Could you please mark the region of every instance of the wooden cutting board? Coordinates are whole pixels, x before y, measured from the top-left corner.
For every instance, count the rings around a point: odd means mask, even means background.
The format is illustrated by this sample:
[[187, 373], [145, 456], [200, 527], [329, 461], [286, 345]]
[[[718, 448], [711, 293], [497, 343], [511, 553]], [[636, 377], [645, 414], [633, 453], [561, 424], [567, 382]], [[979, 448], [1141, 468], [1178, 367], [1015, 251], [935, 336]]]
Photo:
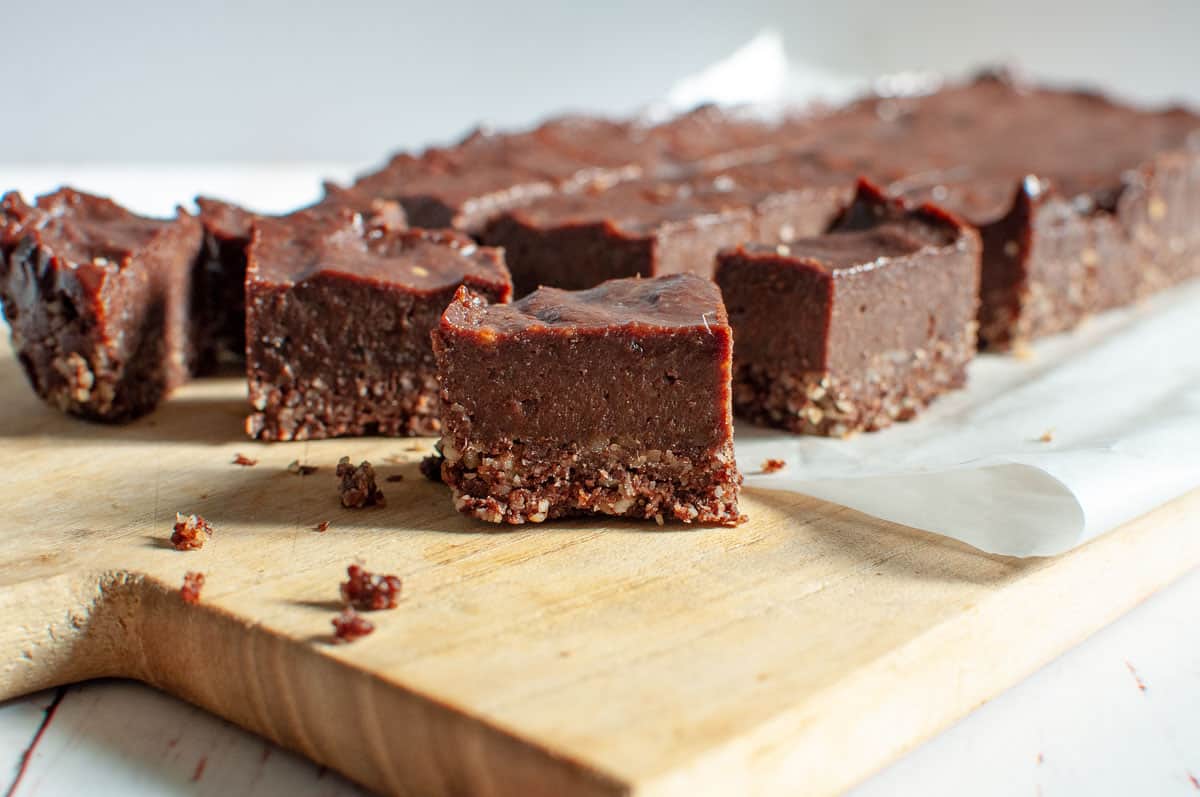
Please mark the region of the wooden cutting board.
[[[386, 793], [496, 795], [833, 793], [853, 784], [1002, 690], [1200, 562], [1200, 491], [1056, 560], [1008, 560], [801, 496], [751, 489], [744, 496], [749, 523], [735, 530], [590, 521], [489, 529], [454, 514], [444, 487], [422, 480], [415, 466], [432, 442], [384, 439], [260, 445], [243, 438], [244, 386], [235, 376], [190, 384], [154, 415], [125, 428], [97, 426], [62, 417], [32, 396], [9, 353], [0, 359], [0, 698], [98, 676], [134, 677], [182, 697]], [[353, 645], [330, 645], [330, 624], [346, 565], [356, 560], [406, 580], [399, 609], [373, 614], [378, 631]], [[353, 511], [339, 507], [333, 469], [341, 454], [372, 460], [385, 478], [386, 508]], [[167, 542], [176, 511], [202, 514], [216, 526], [216, 535], [201, 552], [176, 552]], [[208, 578], [200, 605], [185, 605], [177, 591], [187, 570], [203, 571]], [[299, 477], [285, 467], [297, 458], [320, 469]], [[259, 460], [253, 468], [231, 464], [237, 452]]]

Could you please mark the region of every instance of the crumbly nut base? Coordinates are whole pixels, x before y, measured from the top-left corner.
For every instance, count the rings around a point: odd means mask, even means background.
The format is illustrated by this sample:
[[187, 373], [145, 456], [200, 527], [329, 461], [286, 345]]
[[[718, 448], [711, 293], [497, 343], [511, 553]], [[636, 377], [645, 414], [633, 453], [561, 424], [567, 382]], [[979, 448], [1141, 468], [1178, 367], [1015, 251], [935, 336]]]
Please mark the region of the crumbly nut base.
[[265, 441], [288, 441], [353, 436], [424, 436], [437, 434], [441, 428], [437, 412], [438, 385], [435, 374], [408, 373], [385, 380], [358, 380], [353, 386], [334, 392], [321, 378], [297, 379], [285, 386], [276, 386], [252, 379], [250, 383], [250, 401], [255, 410], [245, 421], [248, 436]]
[[154, 409], [171, 389], [185, 378], [186, 368], [183, 362], [164, 362], [162, 336], [144, 341], [141, 349], [129, 354], [127, 363], [121, 363], [109, 346], [91, 342], [91, 335], [80, 318], [60, 301], [49, 301], [33, 312], [45, 314], [38, 324], [46, 326], [45, 334], [35, 338], [27, 337], [24, 320], [17, 315], [15, 301], [5, 305], [11, 332], [11, 343], [35, 391], [49, 404], [63, 412], [90, 420], [111, 423], [123, 423], [144, 415]]
[[443, 437], [442, 480], [451, 487], [457, 510], [490, 523], [519, 524], [580, 515], [605, 515], [654, 520], [661, 524], [666, 519], [733, 526], [745, 520], [737, 508], [742, 478], [736, 466], [731, 440], [706, 460], [699, 463], [666, 451], [631, 451], [616, 443], [582, 451], [577, 447], [538, 450], [506, 440], [483, 450], [461, 440], [456, 443], [447, 435]]
[[973, 323], [958, 341], [939, 340], [912, 352], [874, 358], [863, 374], [847, 375], [821, 371], [794, 371], [762, 365], [739, 365], [734, 378], [734, 414], [756, 423], [797, 433], [836, 437], [847, 437], [858, 432], [879, 430], [914, 417], [939, 395], [962, 386], [966, 383], [966, 365], [975, 353], [976, 330]]

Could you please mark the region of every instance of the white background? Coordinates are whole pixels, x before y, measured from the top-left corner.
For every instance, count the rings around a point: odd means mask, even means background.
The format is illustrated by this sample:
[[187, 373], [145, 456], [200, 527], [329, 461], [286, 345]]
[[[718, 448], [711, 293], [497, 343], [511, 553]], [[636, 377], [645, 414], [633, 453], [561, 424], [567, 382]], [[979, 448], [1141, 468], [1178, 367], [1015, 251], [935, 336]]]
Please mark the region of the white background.
[[897, 2], [802, 0], [552, 2], [548, 0], [506, 0], [502, 2], [390, 2], [386, 0], [198, 0], [189, 3], [76, 0], [0, 0], [0, 51], [3, 55], [4, 124], [0, 124], [0, 163], [151, 161], [346, 161], [366, 165], [394, 149], [453, 137], [480, 120], [516, 125], [564, 108], [625, 112], [661, 97], [674, 82], [732, 51], [764, 27], [781, 30], [791, 58], [842, 72], [866, 75], [912, 68], [960, 70], [983, 62], [1017, 61], [1039, 73], [1101, 84], [1144, 97], [1188, 96], [1200, 101], [1200, 3], [1195, 0], [961, 0], [908, 0]]

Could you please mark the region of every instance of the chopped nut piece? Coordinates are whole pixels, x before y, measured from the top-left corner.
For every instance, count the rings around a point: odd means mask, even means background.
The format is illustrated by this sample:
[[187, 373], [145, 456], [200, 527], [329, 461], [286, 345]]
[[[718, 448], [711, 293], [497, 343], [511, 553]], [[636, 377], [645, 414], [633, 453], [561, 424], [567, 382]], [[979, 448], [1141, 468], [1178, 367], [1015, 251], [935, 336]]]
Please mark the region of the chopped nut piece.
[[1014, 357], [1023, 361], [1031, 361], [1035, 359], [1035, 355], [1033, 350], [1026, 342], [1019, 340], [1015, 340], [1011, 346], [1011, 352]]
[[1042, 433], [1038, 439], [1041, 442], [1045, 443], [1049, 443], [1053, 441], [1054, 437], [1054, 429], [1048, 429]]
[[245, 467], [250, 467], [258, 464], [258, 460], [247, 457], [238, 452], [233, 459], [233, 464]]
[[330, 521], [324, 520], [318, 524], [314, 528], [315, 531], [323, 533], [323, 532], [327, 531], [330, 526]]
[[346, 608], [337, 616], [333, 618], [332, 623], [334, 630], [334, 643], [349, 643], [368, 635], [375, 631], [375, 626], [368, 620], [360, 615], [352, 608]]
[[339, 493], [343, 506], [349, 508], [359, 508], [385, 505], [384, 495], [377, 485], [373, 466], [366, 460], [356, 467], [351, 464], [349, 457], [344, 456], [339, 460], [336, 474], [340, 480]]
[[422, 475], [430, 481], [442, 483], [442, 463], [444, 458], [441, 454], [428, 455], [422, 459], [419, 467]]
[[403, 584], [399, 577], [389, 574], [373, 574], [355, 563], [347, 567], [348, 580], [340, 585], [340, 595], [345, 602], [362, 611], [369, 611], [396, 608]]
[[194, 605], [199, 602], [201, 591], [205, 583], [205, 577], [203, 573], [194, 571], [188, 571], [184, 576], [182, 585], [180, 591], [180, 597], [185, 603]]
[[393, 474], [386, 477], [386, 482], [401, 482], [404, 478], [402, 474]]
[[198, 515], [184, 515], [178, 512], [170, 540], [175, 549], [181, 551], [201, 549], [213, 533], [213, 529], [210, 523]]
[[296, 475], [305, 476], [310, 475], [318, 470], [317, 466], [302, 464], [297, 460], [293, 460], [287, 467], [288, 472]]
[[765, 474], [769, 474], [777, 472], [786, 468], [786, 463], [784, 460], [771, 458], [764, 461], [761, 467], [761, 472]]

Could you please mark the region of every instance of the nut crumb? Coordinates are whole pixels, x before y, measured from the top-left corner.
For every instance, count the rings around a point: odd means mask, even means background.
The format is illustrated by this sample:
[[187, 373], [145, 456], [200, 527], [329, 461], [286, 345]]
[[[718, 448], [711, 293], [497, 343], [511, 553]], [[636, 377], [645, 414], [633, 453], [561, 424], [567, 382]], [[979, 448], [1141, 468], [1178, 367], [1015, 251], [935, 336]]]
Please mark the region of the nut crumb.
[[385, 480], [388, 482], [398, 482], [403, 481], [404, 478], [402, 474], [394, 474], [387, 476]]
[[304, 476], [310, 475], [318, 470], [317, 466], [299, 463], [299, 460], [293, 460], [287, 467], [288, 472], [295, 475]]
[[1028, 344], [1023, 341], [1018, 340], [1013, 342], [1011, 346], [1011, 353], [1016, 359], [1024, 361], [1031, 361], [1035, 359], [1035, 355], [1033, 350]]
[[421, 473], [427, 480], [435, 482], [442, 482], [442, 473], [441, 468], [444, 457], [439, 454], [427, 455], [422, 459], [419, 468]]
[[323, 520], [314, 527], [314, 530], [322, 533], [328, 530], [330, 526], [330, 520]]
[[1037, 753], [1036, 762], [1039, 766], [1044, 763], [1044, 755], [1041, 751]]
[[664, 518], [661, 512], [654, 515], [654, 520], [658, 526], [664, 526]]
[[390, 454], [382, 457], [382, 462], [389, 464], [402, 464], [406, 461], [405, 458], [397, 454]]
[[784, 460], [771, 458], [764, 461], [761, 466], [761, 472], [764, 474], [773, 474], [786, 468], [786, 463]]
[[383, 493], [377, 486], [374, 469], [370, 462], [365, 460], [356, 467], [352, 465], [348, 456], [343, 456], [338, 462], [336, 474], [340, 480], [339, 492], [342, 505], [347, 508], [360, 508], [374, 506], [384, 506], [386, 502]]
[[1043, 443], [1048, 443], [1053, 442], [1054, 438], [1054, 429], [1051, 428], [1046, 430], [1039, 436], [1038, 440]]
[[371, 611], [396, 608], [402, 588], [402, 582], [399, 577], [389, 574], [373, 574], [357, 564], [350, 564], [347, 569], [348, 580], [340, 584], [340, 593], [343, 600], [360, 611]]
[[237, 453], [232, 462], [233, 464], [245, 467], [251, 467], [258, 464], [258, 460], [247, 457], [240, 453]]
[[332, 620], [334, 631], [334, 642], [339, 644], [352, 642], [370, 634], [375, 630], [375, 626], [368, 620], [359, 615], [354, 609], [348, 607]]
[[406, 446], [405, 450], [411, 452], [418, 452], [424, 450], [424, 446], [420, 444], [411, 444]]
[[188, 571], [184, 576], [182, 585], [180, 591], [180, 596], [183, 601], [188, 604], [194, 605], [199, 602], [201, 591], [205, 583], [205, 577], [203, 573], [194, 571]]
[[171, 543], [176, 550], [183, 551], [201, 549], [213, 533], [213, 529], [210, 523], [200, 516], [195, 514], [187, 515], [176, 513], [176, 519], [170, 539]]

